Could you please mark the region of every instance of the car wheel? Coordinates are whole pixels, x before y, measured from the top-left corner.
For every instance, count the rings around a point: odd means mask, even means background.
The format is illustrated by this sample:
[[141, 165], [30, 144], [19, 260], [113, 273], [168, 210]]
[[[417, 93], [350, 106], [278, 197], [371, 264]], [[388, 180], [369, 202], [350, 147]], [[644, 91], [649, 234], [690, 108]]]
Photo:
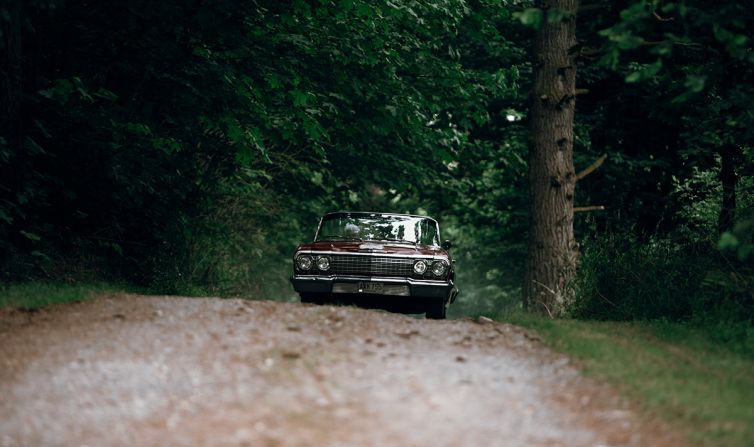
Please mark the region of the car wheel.
[[313, 293], [301, 293], [300, 295], [302, 303], [319, 304], [319, 305], [323, 304], [327, 301], [327, 297], [325, 294]]
[[426, 310], [426, 319], [446, 319], [446, 307], [444, 299], [437, 299], [430, 302]]

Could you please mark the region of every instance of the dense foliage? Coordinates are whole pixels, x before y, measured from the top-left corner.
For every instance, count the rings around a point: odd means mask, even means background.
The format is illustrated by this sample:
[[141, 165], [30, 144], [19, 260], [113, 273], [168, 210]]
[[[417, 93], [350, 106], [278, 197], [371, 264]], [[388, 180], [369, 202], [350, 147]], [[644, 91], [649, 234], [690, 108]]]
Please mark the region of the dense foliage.
[[[532, 68], [528, 51], [534, 30], [544, 20], [562, 20], [558, 11], [542, 12], [526, 1], [479, 0], [197, 1], [127, 1], [1, 0], [0, 5], [0, 274], [5, 282], [29, 279], [123, 279], [167, 293], [211, 293], [288, 298], [289, 257], [295, 244], [310, 237], [320, 213], [335, 209], [372, 209], [433, 214], [444, 224], [444, 237], [454, 240], [461, 293], [455, 313], [487, 313], [519, 307], [528, 214], [526, 117]], [[601, 318], [685, 318], [725, 313], [726, 318], [751, 319], [754, 204], [753, 91], [754, 56], [748, 31], [754, 26], [754, 11], [737, 2], [623, 0], [583, 4], [577, 16], [577, 96], [574, 156], [577, 171], [607, 153], [607, 162], [577, 184], [575, 206], [602, 205], [605, 211], [577, 213], [574, 227], [582, 249], [574, 315]]]
[[208, 5], [201, 2], [48, 2], [23, 6], [12, 1], [3, 9], [21, 21], [21, 47], [12, 49], [12, 34], [5, 33], [7, 59], [18, 62], [19, 85], [10, 85], [9, 94], [23, 97], [4, 129], [2, 166], [4, 183], [0, 212], [5, 276], [68, 274], [70, 268], [113, 274], [174, 291], [177, 284], [205, 286], [225, 292], [248, 290], [260, 279], [253, 273], [291, 248], [292, 242], [310, 232], [318, 215], [326, 209], [387, 205], [390, 198], [434, 189], [463, 136], [441, 116], [456, 104], [471, 111], [484, 86], [464, 86], [467, 75], [459, 68], [457, 50], [432, 36], [437, 30], [451, 35], [468, 9], [461, 2], [419, 2], [406, 6], [349, 1], [337, 4], [230, 2]]
[[607, 212], [593, 218], [578, 284], [581, 300], [574, 309], [577, 315], [602, 318], [705, 318], [709, 315], [752, 321], [752, 290], [751, 224], [753, 205], [752, 114], [742, 102], [751, 98], [751, 78], [754, 67], [754, 53], [746, 30], [754, 24], [754, 14], [737, 2], [633, 2], [622, 5], [618, 20], [611, 27], [594, 31], [609, 41], [601, 43], [598, 64], [585, 67], [585, 85], [591, 91], [580, 104], [582, 124], [589, 129], [589, 144], [612, 156], [600, 174], [589, 179], [588, 201], [607, 205]]

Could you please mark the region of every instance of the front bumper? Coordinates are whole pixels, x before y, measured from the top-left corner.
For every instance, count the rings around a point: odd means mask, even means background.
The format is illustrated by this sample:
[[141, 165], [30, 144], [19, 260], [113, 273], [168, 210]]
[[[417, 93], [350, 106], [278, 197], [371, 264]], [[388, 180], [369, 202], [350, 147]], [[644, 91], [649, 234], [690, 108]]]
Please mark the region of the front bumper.
[[338, 276], [294, 275], [290, 280], [296, 292], [300, 293], [343, 294], [368, 294], [372, 292], [362, 292], [358, 285], [366, 283], [382, 283], [384, 292], [378, 294], [428, 298], [444, 298], [452, 302], [457, 294], [457, 290], [452, 280], [428, 280], [409, 278]]

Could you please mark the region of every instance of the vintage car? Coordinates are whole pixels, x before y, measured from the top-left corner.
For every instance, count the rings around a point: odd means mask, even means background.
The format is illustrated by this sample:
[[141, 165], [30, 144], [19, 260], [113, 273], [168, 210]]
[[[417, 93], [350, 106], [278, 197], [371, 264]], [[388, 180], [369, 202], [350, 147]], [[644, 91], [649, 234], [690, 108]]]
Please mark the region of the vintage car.
[[426, 313], [427, 318], [444, 320], [448, 305], [455, 300], [458, 290], [454, 284], [455, 276], [454, 262], [448, 252], [451, 245], [447, 240], [441, 244], [439, 224], [434, 219], [424, 216], [368, 212], [332, 212], [322, 217], [312, 243], [298, 245], [293, 258], [294, 274], [291, 281], [302, 302], [317, 303], [341, 302], [407, 313]]

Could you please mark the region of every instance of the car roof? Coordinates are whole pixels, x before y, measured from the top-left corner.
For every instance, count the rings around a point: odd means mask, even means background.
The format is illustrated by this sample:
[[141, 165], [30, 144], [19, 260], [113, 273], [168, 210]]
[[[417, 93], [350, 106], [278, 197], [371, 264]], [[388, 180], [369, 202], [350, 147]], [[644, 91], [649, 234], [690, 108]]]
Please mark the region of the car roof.
[[394, 216], [407, 217], [428, 219], [433, 221], [437, 221], [429, 216], [411, 214], [397, 213], [376, 212], [360, 211], [336, 211], [326, 213], [323, 217], [338, 215], [347, 215], [352, 216], [357, 215], [368, 216]]

